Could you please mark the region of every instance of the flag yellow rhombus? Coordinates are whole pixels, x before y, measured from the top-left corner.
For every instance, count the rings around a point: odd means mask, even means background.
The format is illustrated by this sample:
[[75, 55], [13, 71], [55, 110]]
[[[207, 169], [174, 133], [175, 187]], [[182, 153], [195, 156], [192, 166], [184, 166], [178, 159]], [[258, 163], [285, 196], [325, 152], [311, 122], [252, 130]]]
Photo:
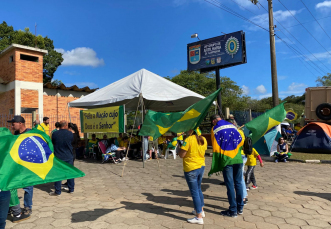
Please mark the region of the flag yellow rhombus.
[[265, 132], [262, 136], [264, 136], [268, 130], [269, 130], [273, 127], [280, 124], [280, 122], [270, 117], [269, 118], [268, 126]]

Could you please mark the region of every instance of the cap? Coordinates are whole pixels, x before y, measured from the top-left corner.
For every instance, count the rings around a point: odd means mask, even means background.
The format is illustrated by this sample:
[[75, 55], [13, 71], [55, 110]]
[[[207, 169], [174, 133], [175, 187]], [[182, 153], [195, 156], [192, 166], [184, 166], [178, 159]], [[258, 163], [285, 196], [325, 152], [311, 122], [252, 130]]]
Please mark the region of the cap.
[[229, 117], [234, 117], [234, 115], [232, 114], [230, 114]]
[[7, 121], [7, 122], [12, 123], [18, 122], [17, 123], [19, 122], [24, 123], [25, 123], [25, 119], [21, 116], [19, 115], [15, 115], [12, 119]]

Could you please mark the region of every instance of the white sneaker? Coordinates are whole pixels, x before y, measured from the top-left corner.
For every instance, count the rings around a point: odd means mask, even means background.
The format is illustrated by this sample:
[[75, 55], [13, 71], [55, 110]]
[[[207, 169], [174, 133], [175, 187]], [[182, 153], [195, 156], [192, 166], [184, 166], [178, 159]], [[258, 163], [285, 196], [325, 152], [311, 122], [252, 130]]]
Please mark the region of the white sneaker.
[[193, 217], [195, 218], [187, 219], [188, 224], [189, 223], [196, 224], [204, 224], [203, 219], [201, 218]]
[[[205, 213], [206, 212], [202, 211], [202, 217], [205, 218]], [[193, 215], [196, 215], [196, 211], [194, 209], [192, 212]]]

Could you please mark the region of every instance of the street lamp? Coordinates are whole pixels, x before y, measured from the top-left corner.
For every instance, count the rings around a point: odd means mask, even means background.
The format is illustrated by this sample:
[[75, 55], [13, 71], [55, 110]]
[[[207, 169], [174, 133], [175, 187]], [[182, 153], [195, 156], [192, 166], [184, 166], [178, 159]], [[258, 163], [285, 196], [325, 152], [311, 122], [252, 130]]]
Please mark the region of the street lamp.
[[197, 33], [194, 34], [193, 35], [192, 33], [191, 38], [197, 38], [200, 42], [201, 40], [199, 38]]

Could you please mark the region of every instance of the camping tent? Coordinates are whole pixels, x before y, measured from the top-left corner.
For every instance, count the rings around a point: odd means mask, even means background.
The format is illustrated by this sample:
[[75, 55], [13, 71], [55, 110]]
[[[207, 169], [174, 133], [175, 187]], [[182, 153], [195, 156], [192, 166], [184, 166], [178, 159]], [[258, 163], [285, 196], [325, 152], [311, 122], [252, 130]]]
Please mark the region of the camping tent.
[[297, 136], [293, 143], [291, 147], [291, 151], [294, 152], [320, 153], [331, 153], [331, 126], [325, 123], [311, 122], [302, 128], [297, 134]]
[[204, 98], [204, 97], [198, 94], [176, 84], [145, 69], [142, 69], [128, 76], [94, 92], [77, 100], [68, 103], [70, 107], [89, 108], [93, 108], [111, 106], [125, 105], [125, 111], [131, 111], [136, 110], [139, 99], [142, 96], [144, 100], [145, 109], [150, 109], [156, 111], [183, 111], [191, 105]]

